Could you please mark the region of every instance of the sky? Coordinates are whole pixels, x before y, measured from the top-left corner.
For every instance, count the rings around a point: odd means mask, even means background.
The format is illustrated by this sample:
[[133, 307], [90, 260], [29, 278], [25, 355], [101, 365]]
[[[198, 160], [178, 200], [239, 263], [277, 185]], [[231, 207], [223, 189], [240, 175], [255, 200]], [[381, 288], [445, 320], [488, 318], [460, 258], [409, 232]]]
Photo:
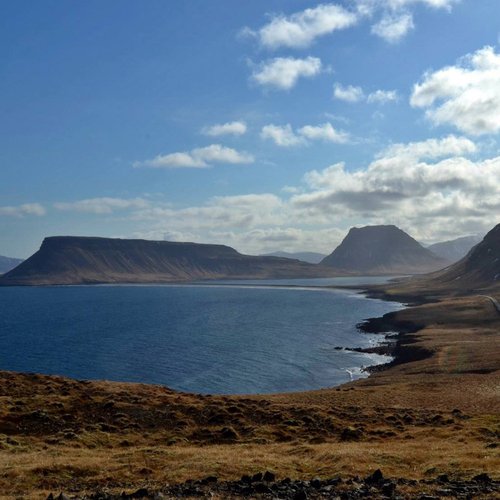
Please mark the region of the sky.
[[332, 252], [352, 226], [395, 224], [425, 244], [488, 231], [500, 221], [500, 2], [496, 0], [347, 0], [321, 3], [301, 0], [150, 0], [146, 2], [123, 0], [72, 2], [62, 0], [0, 1], [0, 255], [25, 258], [37, 250], [46, 235], [79, 235], [227, 244], [244, 253], [259, 254], [278, 250]]

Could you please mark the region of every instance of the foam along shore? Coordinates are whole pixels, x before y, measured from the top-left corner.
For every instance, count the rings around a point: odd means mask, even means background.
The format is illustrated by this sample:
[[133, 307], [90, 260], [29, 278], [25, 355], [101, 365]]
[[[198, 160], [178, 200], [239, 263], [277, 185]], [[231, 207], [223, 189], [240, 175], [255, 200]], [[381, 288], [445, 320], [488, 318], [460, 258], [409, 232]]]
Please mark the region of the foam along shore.
[[[246, 396], [216, 396], [179, 393], [160, 386], [121, 383], [81, 381], [40, 375], [0, 372], [0, 485], [4, 493], [12, 496], [26, 494], [42, 496], [59, 490], [80, 494], [101, 488], [119, 493], [146, 487], [151, 492], [161, 491], [171, 484], [213, 476], [220, 480], [234, 480], [246, 474], [270, 470], [279, 478], [303, 479], [340, 477], [345, 485], [380, 468], [385, 477], [404, 478], [395, 485], [400, 494], [436, 493], [443, 483], [414, 481], [448, 476], [459, 481], [487, 472], [489, 478], [498, 479], [499, 461], [496, 447], [500, 409], [497, 388], [500, 381], [498, 368], [500, 316], [491, 302], [483, 297], [472, 296], [448, 299], [405, 309], [368, 322], [367, 329], [399, 331], [394, 361], [386, 369], [373, 373], [370, 377], [335, 388], [298, 393]], [[488, 483], [484, 499], [498, 488], [498, 483]]]

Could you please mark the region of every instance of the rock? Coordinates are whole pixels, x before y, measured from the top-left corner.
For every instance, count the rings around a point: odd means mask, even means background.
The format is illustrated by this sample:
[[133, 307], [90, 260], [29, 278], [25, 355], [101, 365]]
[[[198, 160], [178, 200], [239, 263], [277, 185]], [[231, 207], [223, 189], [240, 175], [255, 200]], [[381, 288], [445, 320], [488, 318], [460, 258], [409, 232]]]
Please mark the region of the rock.
[[245, 483], [251, 483], [252, 479], [249, 475], [243, 475], [240, 480], [240, 482]]
[[320, 489], [322, 485], [322, 483], [321, 479], [317, 478], [315, 478], [311, 480], [311, 486], [316, 489]]
[[293, 497], [294, 500], [307, 500], [308, 498], [308, 496], [305, 490], [303, 489], [298, 490]]
[[215, 476], [208, 476], [200, 481], [200, 484], [205, 485], [216, 483], [218, 482], [218, 478]]
[[490, 483], [492, 481], [490, 477], [487, 473], [483, 473], [473, 477], [472, 480], [478, 482]]
[[388, 482], [384, 483], [381, 489], [381, 491], [385, 496], [389, 497], [393, 497], [396, 489], [396, 484], [393, 482]]
[[137, 490], [129, 495], [131, 499], [132, 498], [144, 498], [149, 496], [149, 492], [147, 488], [141, 488]]
[[436, 479], [438, 482], [443, 483], [448, 483], [449, 481], [448, 475], [444, 474], [440, 474]]
[[254, 484], [254, 488], [257, 493], [263, 494], [267, 494], [272, 493], [272, 490], [265, 484], [261, 482], [256, 482], [258, 483]]
[[266, 471], [263, 477], [263, 481], [268, 482], [274, 482], [275, 480], [275, 474], [269, 471]]
[[384, 479], [383, 475], [380, 469], [377, 469], [369, 476], [364, 480], [366, 481], [364, 482], [373, 484], [382, 482]]
[[69, 497], [64, 494], [62, 491], [57, 498], [56, 500], [69, 500]]
[[251, 479], [254, 482], [258, 482], [262, 481], [263, 476], [261, 472], [254, 474]]

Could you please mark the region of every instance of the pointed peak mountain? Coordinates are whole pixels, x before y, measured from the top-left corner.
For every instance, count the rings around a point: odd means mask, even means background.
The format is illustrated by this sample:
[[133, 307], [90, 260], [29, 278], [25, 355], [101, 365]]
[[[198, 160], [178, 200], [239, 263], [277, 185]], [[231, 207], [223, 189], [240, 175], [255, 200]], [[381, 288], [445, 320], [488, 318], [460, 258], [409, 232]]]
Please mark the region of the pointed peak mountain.
[[321, 264], [349, 271], [370, 274], [413, 274], [427, 272], [445, 267], [449, 262], [437, 256], [395, 225], [377, 225], [358, 228], [354, 227], [350, 229], [347, 235], [339, 246], [321, 262]]

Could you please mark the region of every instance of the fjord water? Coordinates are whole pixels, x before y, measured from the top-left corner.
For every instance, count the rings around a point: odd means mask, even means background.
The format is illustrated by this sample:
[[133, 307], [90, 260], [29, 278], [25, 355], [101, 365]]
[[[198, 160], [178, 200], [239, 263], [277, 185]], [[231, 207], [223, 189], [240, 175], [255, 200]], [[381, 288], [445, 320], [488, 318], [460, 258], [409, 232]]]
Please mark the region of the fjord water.
[[[261, 281], [261, 286], [115, 286], [33, 287], [0, 288], [0, 369], [61, 375], [82, 379], [102, 379], [162, 384], [178, 390], [205, 393], [263, 393], [314, 389], [334, 386], [364, 375], [360, 367], [388, 361], [384, 356], [339, 350], [334, 347], [366, 347], [379, 342], [382, 337], [359, 332], [355, 325], [366, 318], [378, 316], [401, 307], [397, 304], [369, 299], [350, 291], [265, 286]], [[293, 283], [281, 281], [285, 286]]]

